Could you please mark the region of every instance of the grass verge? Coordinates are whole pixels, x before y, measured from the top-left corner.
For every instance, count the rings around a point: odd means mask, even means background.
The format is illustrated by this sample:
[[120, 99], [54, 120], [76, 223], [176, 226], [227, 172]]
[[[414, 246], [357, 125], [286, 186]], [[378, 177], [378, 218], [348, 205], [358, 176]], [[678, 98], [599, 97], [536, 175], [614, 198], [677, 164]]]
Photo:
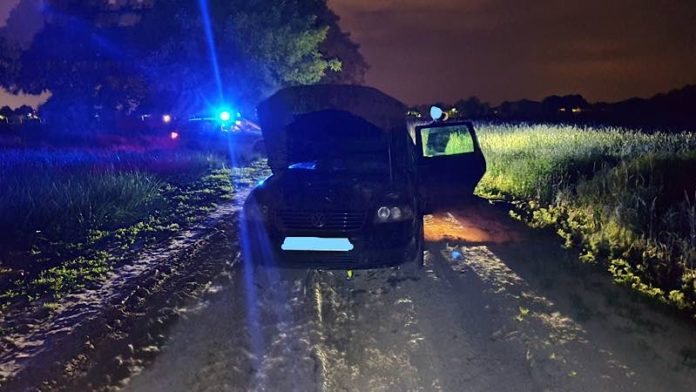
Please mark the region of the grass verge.
[[0, 239], [0, 309], [17, 302], [39, 300], [50, 301], [100, 281], [131, 252], [175, 234], [182, 228], [196, 224], [218, 205], [232, 199], [236, 184], [253, 181], [252, 174], [262, 169], [263, 164], [243, 169], [229, 169], [221, 159], [211, 155], [192, 152], [151, 152], [144, 154], [97, 152], [44, 151], [6, 151], [0, 154], [0, 232], [5, 233]]
[[479, 195], [491, 198], [504, 198], [513, 202], [516, 207], [514, 216], [535, 227], [553, 228], [564, 240], [565, 246], [581, 248], [583, 261], [603, 263], [618, 283], [625, 284], [649, 296], [696, 314], [696, 174], [696, 133], [662, 134], [646, 134], [618, 128], [597, 129], [568, 126], [525, 125], [492, 125], [480, 124], [479, 129], [480, 141], [488, 162], [488, 171], [476, 190]]

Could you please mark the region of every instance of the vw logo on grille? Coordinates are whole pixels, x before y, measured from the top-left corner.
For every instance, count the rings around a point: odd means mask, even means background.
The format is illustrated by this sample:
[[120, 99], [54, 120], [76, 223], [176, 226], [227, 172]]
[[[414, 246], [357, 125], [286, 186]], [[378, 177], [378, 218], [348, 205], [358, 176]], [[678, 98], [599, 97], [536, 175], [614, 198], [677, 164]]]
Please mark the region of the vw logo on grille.
[[325, 213], [317, 212], [312, 214], [311, 215], [310, 217], [312, 225], [318, 228], [324, 227], [326, 224], [326, 217]]

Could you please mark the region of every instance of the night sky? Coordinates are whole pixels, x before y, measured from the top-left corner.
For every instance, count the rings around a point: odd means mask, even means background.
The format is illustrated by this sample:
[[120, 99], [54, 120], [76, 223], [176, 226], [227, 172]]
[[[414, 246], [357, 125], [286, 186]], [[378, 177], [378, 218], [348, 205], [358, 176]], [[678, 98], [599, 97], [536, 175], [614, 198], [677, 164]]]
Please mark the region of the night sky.
[[329, 0], [329, 4], [343, 18], [341, 26], [352, 32], [354, 39], [362, 45], [362, 51], [371, 67], [367, 77], [367, 82], [411, 104], [439, 101], [450, 102], [473, 95], [493, 103], [524, 98], [539, 99], [552, 94], [580, 93], [590, 100], [619, 100], [634, 96], [649, 96], [696, 81], [696, 0], [594, 0], [587, 1], [541, 0], [530, 1], [508, 0]]
[[[371, 67], [366, 82], [410, 104], [440, 101], [450, 102], [473, 95], [493, 103], [524, 98], [539, 99], [552, 94], [580, 93], [590, 100], [616, 101], [633, 96], [649, 96], [696, 81], [696, 0], [593, 0], [585, 1], [537, 0], [530, 2], [515, 0], [329, 0], [329, 4], [342, 18], [342, 27], [351, 32]], [[18, 0], [0, 0], [0, 27], [14, 3]], [[16, 100], [0, 94], [0, 104], [17, 104]]]

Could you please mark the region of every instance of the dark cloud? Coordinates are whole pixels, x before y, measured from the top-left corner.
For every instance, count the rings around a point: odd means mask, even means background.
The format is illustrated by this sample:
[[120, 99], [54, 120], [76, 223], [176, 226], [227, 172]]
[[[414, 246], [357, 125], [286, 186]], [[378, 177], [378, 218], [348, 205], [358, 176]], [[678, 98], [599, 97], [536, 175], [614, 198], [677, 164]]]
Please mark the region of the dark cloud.
[[329, 0], [332, 6], [343, 19], [342, 23], [361, 45], [371, 68], [367, 78], [368, 82], [410, 103], [453, 100], [472, 95], [495, 102], [511, 99], [530, 98], [537, 99], [552, 94], [580, 93], [592, 100], [617, 100], [632, 96], [647, 96], [696, 81], [696, 2], [690, 0], [676, 1], [645, 0], [581, 1], [538, 0], [533, 2], [493, 0], [444, 0], [424, 1], [406, 0], [375, 3], [367, 0]]

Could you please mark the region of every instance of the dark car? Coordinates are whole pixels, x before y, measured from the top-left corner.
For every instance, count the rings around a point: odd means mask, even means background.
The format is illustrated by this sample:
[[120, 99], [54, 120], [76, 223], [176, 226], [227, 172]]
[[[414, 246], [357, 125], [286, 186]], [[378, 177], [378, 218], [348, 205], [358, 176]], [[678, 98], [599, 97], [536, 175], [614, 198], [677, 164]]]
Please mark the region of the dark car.
[[249, 120], [238, 118], [223, 121], [216, 117], [193, 117], [177, 124], [176, 138], [178, 143], [185, 147], [221, 153], [229, 155], [234, 165], [243, 165], [265, 156], [265, 147], [262, 134], [258, 126]]
[[[243, 245], [254, 264], [354, 269], [394, 265], [408, 262], [412, 265], [421, 265], [423, 256], [423, 227], [424, 197], [419, 190], [419, 183], [435, 186], [450, 179], [432, 171], [441, 170], [440, 161], [454, 163], [454, 156], [463, 154], [448, 154], [446, 135], [437, 131], [450, 129], [459, 135], [469, 135], [475, 147], [465, 154], [481, 156], [473, 129], [465, 124], [466, 133], [460, 128], [436, 123], [416, 128], [418, 132], [410, 132], [406, 122], [406, 105], [372, 88], [357, 86], [324, 86], [295, 87], [282, 90], [261, 104], [258, 109], [272, 175], [252, 191], [244, 206]], [[421, 133], [430, 138], [423, 143], [419, 139]], [[461, 185], [470, 192], [469, 181]]]

